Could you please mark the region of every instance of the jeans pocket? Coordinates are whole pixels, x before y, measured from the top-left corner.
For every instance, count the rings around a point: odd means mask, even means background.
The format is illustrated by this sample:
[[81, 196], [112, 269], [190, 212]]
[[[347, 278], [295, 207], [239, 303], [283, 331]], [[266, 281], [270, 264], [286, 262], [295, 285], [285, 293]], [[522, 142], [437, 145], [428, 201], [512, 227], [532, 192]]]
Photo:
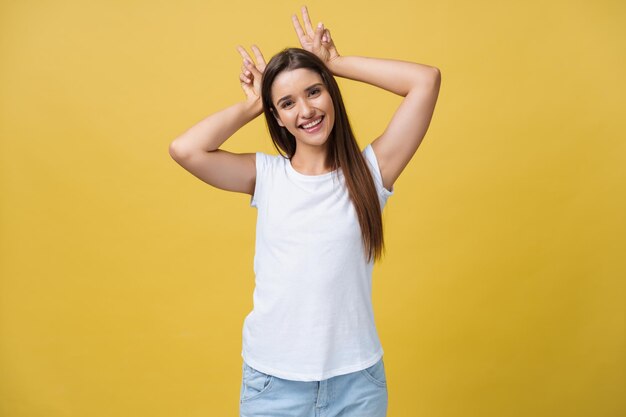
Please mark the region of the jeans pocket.
[[361, 371], [360, 371], [367, 379], [375, 384], [380, 387], [386, 387], [387, 383], [386, 380], [386, 376], [383, 359], [381, 358], [378, 362], [371, 366]]
[[271, 375], [266, 374], [251, 367], [244, 362], [242, 372], [242, 384], [240, 396], [240, 402], [248, 401], [257, 397], [268, 391], [271, 388], [274, 377]]

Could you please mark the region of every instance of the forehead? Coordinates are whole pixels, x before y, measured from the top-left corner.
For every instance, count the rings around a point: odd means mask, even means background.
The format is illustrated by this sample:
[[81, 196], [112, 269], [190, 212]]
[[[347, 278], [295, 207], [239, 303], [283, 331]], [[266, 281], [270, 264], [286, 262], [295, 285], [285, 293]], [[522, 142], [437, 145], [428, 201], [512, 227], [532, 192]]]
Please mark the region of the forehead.
[[273, 100], [277, 100], [287, 95], [294, 95], [299, 93], [314, 84], [319, 83], [323, 83], [321, 76], [316, 72], [310, 69], [304, 68], [297, 68], [299, 69], [286, 70], [277, 75], [272, 85], [272, 96]]

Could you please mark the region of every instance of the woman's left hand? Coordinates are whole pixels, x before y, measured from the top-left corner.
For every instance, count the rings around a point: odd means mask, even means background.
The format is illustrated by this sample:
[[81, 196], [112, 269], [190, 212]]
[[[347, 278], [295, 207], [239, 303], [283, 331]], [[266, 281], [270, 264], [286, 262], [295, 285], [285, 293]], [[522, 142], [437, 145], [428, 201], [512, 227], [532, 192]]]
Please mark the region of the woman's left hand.
[[329, 30], [324, 28], [323, 24], [320, 22], [314, 31], [306, 6], [303, 6], [301, 10], [302, 14], [302, 18], [305, 26], [305, 31], [301, 26], [297, 15], [292, 15], [292, 21], [302, 47], [304, 49], [315, 54], [328, 66], [339, 56]]

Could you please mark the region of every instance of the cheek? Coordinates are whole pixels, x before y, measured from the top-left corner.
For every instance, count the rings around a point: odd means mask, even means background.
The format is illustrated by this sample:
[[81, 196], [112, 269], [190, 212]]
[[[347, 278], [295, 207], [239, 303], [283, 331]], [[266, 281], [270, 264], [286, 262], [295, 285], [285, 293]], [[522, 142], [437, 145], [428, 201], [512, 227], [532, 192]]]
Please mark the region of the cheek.
[[278, 124], [282, 127], [288, 127], [290, 123], [289, 114], [284, 112], [285, 111], [277, 111], [276, 116], [276, 120]]
[[333, 106], [332, 101], [329, 105], [328, 115], [333, 123], [334, 124], [336, 114]]
[[335, 113], [334, 108], [333, 102], [330, 98], [326, 104], [327, 111], [334, 116]]

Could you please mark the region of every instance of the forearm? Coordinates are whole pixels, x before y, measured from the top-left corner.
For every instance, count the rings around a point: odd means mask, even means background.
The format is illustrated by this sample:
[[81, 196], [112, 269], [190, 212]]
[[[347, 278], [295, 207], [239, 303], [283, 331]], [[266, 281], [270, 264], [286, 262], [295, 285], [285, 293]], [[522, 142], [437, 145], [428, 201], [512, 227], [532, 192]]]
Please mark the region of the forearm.
[[328, 63], [328, 67], [334, 75], [341, 77], [364, 82], [384, 89], [404, 97], [413, 89], [432, 85], [438, 76], [439, 70], [435, 67], [411, 62], [356, 56], [340, 56]]
[[230, 137], [242, 127], [262, 113], [262, 105], [260, 100], [251, 101], [247, 100], [235, 104], [210, 115], [190, 128], [171, 143], [170, 148], [178, 155], [183, 155], [200, 150], [209, 152], [216, 150]]

